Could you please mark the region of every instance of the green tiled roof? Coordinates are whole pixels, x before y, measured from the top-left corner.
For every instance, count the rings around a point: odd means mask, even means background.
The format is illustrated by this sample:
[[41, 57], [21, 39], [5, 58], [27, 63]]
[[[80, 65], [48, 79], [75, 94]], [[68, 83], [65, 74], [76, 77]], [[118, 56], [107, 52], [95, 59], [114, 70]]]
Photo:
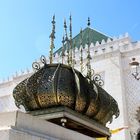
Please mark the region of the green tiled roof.
[[[98, 41], [100, 44], [103, 39], [104, 39], [106, 42], [108, 38], [111, 38], [99, 32], [88, 27], [86, 28], [82, 31], [82, 36], [83, 40], [82, 43], [84, 48], [86, 43], [87, 45], [87, 40], [88, 34], [89, 32], [89, 43], [94, 43], [94, 44]], [[72, 40], [73, 42], [73, 47], [75, 42], [75, 47], [79, 48], [80, 46], [80, 32], [79, 34], [75, 36]], [[62, 47], [58, 49], [54, 54], [58, 53], [59, 55], [61, 53]], [[66, 50], [66, 45], [64, 47]]]

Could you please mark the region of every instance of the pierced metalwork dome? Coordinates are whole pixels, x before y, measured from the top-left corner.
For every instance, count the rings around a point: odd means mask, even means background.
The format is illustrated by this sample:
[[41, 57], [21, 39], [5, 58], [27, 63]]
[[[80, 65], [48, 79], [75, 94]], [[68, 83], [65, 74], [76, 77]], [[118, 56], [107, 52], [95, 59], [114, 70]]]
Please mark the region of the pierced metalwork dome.
[[[70, 36], [68, 39], [67, 33], [67, 29], [66, 20], [64, 23], [65, 35], [65, 39], [63, 36], [62, 59], [63, 64], [64, 55], [64, 45], [68, 46], [67, 47], [67, 65], [61, 64], [53, 64], [53, 53], [55, 34], [55, 16], [53, 16], [52, 27], [52, 32], [50, 36], [51, 41], [50, 46], [50, 64], [46, 64], [45, 57], [41, 57], [41, 62], [45, 65], [41, 68], [37, 62], [33, 63], [33, 67], [37, 70], [32, 76], [26, 79], [20, 83], [16, 86], [13, 92], [13, 97], [15, 98], [15, 102], [17, 106], [23, 105], [26, 111], [30, 111], [46, 109], [53, 107], [63, 106], [85, 115], [92, 119], [93, 119], [105, 125], [109, 120], [111, 123], [114, 114], [117, 118], [119, 115], [119, 111], [117, 103], [112, 96], [111, 96], [104, 90], [100, 86], [103, 82], [98, 74], [93, 76], [93, 71], [90, 63], [91, 59], [90, 50], [90, 31], [88, 31], [87, 38], [88, 42], [87, 59], [86, 68], [87, 66], [87, 75], [85, 78], [78, 70], [74, 69], [75, 61], [75, 47], [72, 51], [72, 30], [71, 15], [70, 18]], [[83, 70], [83, 58], [82, 47], [81, 50], [81, 58], [80, 56], [81, 73]], [[81, 47], [83, 43], [82, 31], [81, 33], [81, 37], [80, 41]], [[90, 21], [88, 17], [88, 28], [90, 25]]]
[[34, 63], [34, 64], [38, 70], [37, 72], [36, 72], [30, 77], [26, 79], [20, 83], [16, 86], [13, 92], [13, 96], [15, 100], [15, 102], [18, 108], [21, 104], [22, 105], [24, 106], [26, 111], [40, 110], [43, 109], [59, 106], [66, 106], [93, 119], [103, 124], [107, 122], [112, 120], [112, 116], [115, 115], [117, 118], [119, 114], [119, 111], [117, 103], [108, 93], [96, 84], [95, 79], [89, 81], [88, 78], [84, 77], [80, 72], [69, 66], [62, 64], [46, 64], [44, 60], [42, 58], [44, 65], [42, 68], [38, 69], [40, 65], [35, 65], [37, 63]]

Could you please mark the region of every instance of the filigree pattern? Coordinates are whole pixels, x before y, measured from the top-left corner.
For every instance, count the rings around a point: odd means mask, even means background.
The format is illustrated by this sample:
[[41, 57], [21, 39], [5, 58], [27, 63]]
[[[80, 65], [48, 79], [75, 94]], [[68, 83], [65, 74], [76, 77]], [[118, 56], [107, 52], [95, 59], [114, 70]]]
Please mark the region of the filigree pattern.
[[[41, 66], [39, 62], [33, 62], [32, 67], [35, 71], [37, 71], [41, 69]], [[47, 63], [46, 58], [43, 54], [40, 58], [41, 64], [42, 62], [45, 66]]]
[[98, 86], [102, 87], [104, 84], [104, 82], [99, 74], [95, 74], [94, 70], [92, 68], [91, 70], [91, 79], [87, 74], [86, 78], [92, 83], [96, 83]]
[[46, 58], [43, 54], [40, 58], [40, 60], [44, 65], [47, 64]]
[[40, 64], [36, 62], [33, 62], [32, 67], [34, 70], [38, 71], [40, 68]]
[[99, 74], [95, 74], [93, 77], [93, 79], [97, 85], [101, 86], [101, 88], [104, 84], [104, 81], [102, 80], [100, 75]]
[[55, 106], [66, 106], [76, 111], [84, 114], [93, 119], [94, 119], [103, 124], [106, 124], [106, 122], [111, 121], [114, 114], [117, 118], [119, 110], [118, 106], [115, 100], [104, 90], [100, 87], [99, 83], [98, 83], [101, 79], [100, 75], [93, 76], [93, 80], [89, 80], [89, 79], [85, 77], [78, 71], [69, 66], [61, 64], [46, 64], [46, 60], [42, 57], [42, 63], [45, 65], [41, 68], [30, 77], [18, 85], [17, 86], [13, 92], [13, 95], [15, 99], [16, 106], [23, 105], [27, 111], [42, 109]]

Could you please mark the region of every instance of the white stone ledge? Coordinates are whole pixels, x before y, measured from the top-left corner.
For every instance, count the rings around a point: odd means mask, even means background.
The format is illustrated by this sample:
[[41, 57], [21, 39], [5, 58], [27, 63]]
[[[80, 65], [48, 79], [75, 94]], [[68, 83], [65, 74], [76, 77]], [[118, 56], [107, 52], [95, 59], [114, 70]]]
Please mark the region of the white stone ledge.
[[[62, 127], [49, 122], [38, 118], [24, 113], [17, 111], [13, 111], [15, 112], [0, 113], [0, 128], [6, 127], [6, 126], [11, 127], [11, 129], [19, 130], [17, 131], [28, 133], [26, 132], [33, 134], [38, 134], [43, 135], [47, 137], [48, 135], [51, 138], [55, 138], [61, 140], [93, 140], [93, 138], [91, 138], [82, 134], [79, 133]], [[21, 140], [23, 140], [22, 138]]]

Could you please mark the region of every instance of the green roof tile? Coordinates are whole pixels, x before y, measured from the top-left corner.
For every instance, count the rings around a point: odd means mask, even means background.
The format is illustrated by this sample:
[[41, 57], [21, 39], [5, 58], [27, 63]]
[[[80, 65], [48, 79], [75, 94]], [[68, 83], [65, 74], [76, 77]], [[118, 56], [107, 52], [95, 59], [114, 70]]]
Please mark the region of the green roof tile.
[[[86, 28], [82, 31], [82, 36], [83, 40], [82, 43], [84, 48], [86, 43], [87, 45], [87, 40], [88, 34], [89, 32], [89, 43], [94, 43], [94, 44], [98, 41], [100, 44], [103, 39], [104, 39], [106, 42], [108, 38], [111, 38], [95, 30], [88, 27]], [[80, 32], [79, 34], [75, 36], [72, 40], [73, 42], [73, 47], [75, 42], [75, 47], [78, 48], [80, 47]], [[62, 47], [58, 49], [54, 54], [58, 53], [59, 55], [61, 53]], [[66, 44], [64, 47], [64, 50], [66, 50]]]

